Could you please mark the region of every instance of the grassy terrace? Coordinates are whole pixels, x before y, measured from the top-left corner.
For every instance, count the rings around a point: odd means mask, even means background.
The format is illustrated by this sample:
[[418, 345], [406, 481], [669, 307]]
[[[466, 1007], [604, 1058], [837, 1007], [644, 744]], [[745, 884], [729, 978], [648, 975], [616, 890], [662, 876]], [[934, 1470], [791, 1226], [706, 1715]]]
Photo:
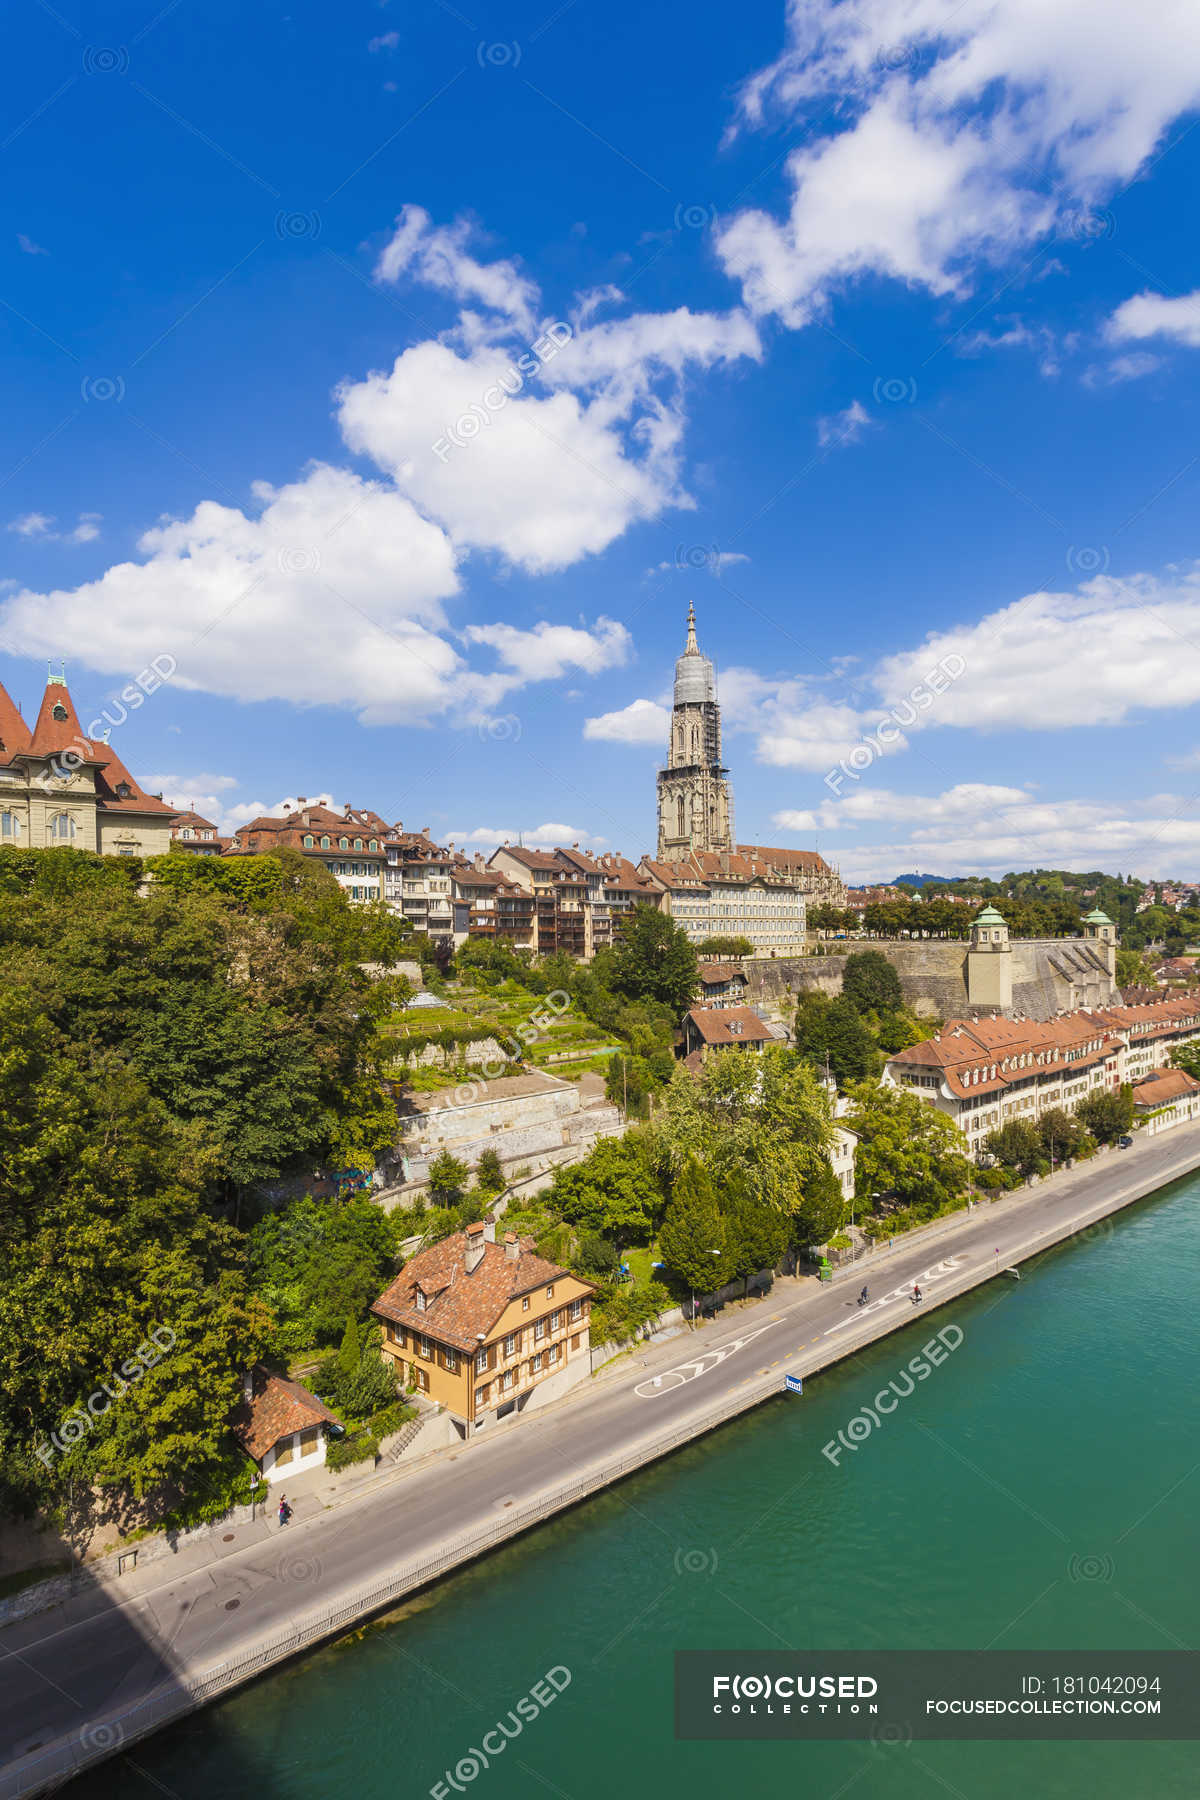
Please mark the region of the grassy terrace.
[[[384, 1027], [383, 1036], [395, 1060], [394, 1073], [402, 1073], [406, 1047], [419, 1048], [442, 1032], [467, 1033], [478, 1040], [492, 1036], [529, 1062], [540, 1064], [549, 1056], [572, 1052], [571, 1061], [551, 1066], [569, 1080], [594, 1067], [603, 1070], [606, 1058], [597, 1053], [614, 1049], [612, 1038], [571, 1007], [544, 1026], [531, 1024], [533, 1015], [549, 1010], [545, 997], [534, 995], [507, 980], [494, 988], [481, 988], [460, 980], [446, 983], [440, 1006], [409, 1008], [396, 1012]], [[460, 1059], [460, 1047], [447, 1043], [448, 1062], [445, 1069], [411, 1068], [409, 1084], [420, 1092], [453, 1084]], [[535, 1035], [527, 1044], [518, 1034], [527, 1025]]]

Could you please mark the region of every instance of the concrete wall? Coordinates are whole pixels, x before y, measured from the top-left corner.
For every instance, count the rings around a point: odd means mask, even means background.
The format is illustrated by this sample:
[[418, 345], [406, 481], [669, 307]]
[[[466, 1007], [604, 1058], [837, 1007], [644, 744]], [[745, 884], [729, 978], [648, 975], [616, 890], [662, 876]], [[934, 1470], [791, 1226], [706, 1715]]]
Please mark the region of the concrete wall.
[[[1042, 1020], [1079, 1006], [1109, 1004], [1118, 998], [1116, 989], [1101, 960], [1083, 939], [1012, 940], [1012, 1009]], [[879, 950], [897, 970], [905, 1000], [919, 1015], [949, 1017], [967, 1014], [966, 941], [938, 940], [893, 941], [864, 940], [852, 949]], [[835, 955], [789, 960], [747, 962], [748, 1004], [778, 1008], [797, 992], [821, 991], [833, 996], [840, 992], [849, 951]]]

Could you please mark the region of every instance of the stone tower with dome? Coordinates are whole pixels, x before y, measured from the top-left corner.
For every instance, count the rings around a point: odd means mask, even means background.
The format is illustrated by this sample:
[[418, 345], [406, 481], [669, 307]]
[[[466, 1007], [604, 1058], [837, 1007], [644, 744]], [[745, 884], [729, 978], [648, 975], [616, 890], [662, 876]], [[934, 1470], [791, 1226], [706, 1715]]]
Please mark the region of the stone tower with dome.
[[721, 721], [713, 663], [700, 652], [696, 636], [694, 608], [689, 602], [685, 650], [676, 662], [668, 760], [657, 776], [658, 822], [658, 861], [674, 863], [696, 852], [730, 852], [733, 848], [733, 808], [727, 769], [722, 764]]

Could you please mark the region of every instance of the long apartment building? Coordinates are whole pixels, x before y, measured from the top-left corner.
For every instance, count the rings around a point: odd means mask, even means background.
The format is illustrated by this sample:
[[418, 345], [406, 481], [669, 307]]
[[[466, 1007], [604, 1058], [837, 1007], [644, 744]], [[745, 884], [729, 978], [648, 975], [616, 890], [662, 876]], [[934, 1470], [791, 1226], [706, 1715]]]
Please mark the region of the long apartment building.
[[643, 857], [638, 870], [660, 892], [662, 906], [695, 944], [719, 934], [746, 937], [758, 957], [798, 956], [805, 952], [808, 905], [827, 891], [843, 891], [839, 879], [816, 853], [777, 851], [758, 846], [740, 846], [734, 851], [694, 851], [674, 861]]
[[549, 850], [530, 849], [505, 843], [492, 854], [487, 867], [517, 886], [532, 902], [528, 947], [540, 955], [559, 950], [586, 961], [613, 942], [615, 922], [638, 903], [661, 907], [662, 890], [617, 852], [594, 856], [574, 846]]
[[497, 1243], [494, 1221], [473, 1225], [416, 1254], [371, 1308], [383, 1323], [383, 1352], [405, 1384], [445, 1407], [465, 1437], [492, 1420], [558, 1396], [590, 1373], [590, 1307], [594, 1286], [538, 1255], [532, 1240], [508, 1233]]
[[999, 1017], [950, 1020], [935, 1037], [901, 1051], [887, 1061], [882, 1082], [914, 1092], [950, 1117], [961, 1128], [971, 1153], [977, 1156], [988, 1133], [1017, 1118], [1033, 1122], [1052, 1107], [1072, 1111], [1087, 1094], [1114, 1090], [1168, 1064], [1172, 1048], [1200, 1038], [1200, 997], [1182, 996], [1174, 1000], [1074, 1011], [1048, 1021]]

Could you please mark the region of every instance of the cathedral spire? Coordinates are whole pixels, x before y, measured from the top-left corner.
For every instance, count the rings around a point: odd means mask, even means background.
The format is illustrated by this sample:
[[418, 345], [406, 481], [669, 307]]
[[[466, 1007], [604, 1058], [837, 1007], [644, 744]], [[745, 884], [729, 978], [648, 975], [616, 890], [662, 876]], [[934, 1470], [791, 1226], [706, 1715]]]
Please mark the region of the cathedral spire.
[[687, 638], [684, 654], [699, 655], [699, 648], [696, 636], [694, 604], [689, 600], [687, 618]]

